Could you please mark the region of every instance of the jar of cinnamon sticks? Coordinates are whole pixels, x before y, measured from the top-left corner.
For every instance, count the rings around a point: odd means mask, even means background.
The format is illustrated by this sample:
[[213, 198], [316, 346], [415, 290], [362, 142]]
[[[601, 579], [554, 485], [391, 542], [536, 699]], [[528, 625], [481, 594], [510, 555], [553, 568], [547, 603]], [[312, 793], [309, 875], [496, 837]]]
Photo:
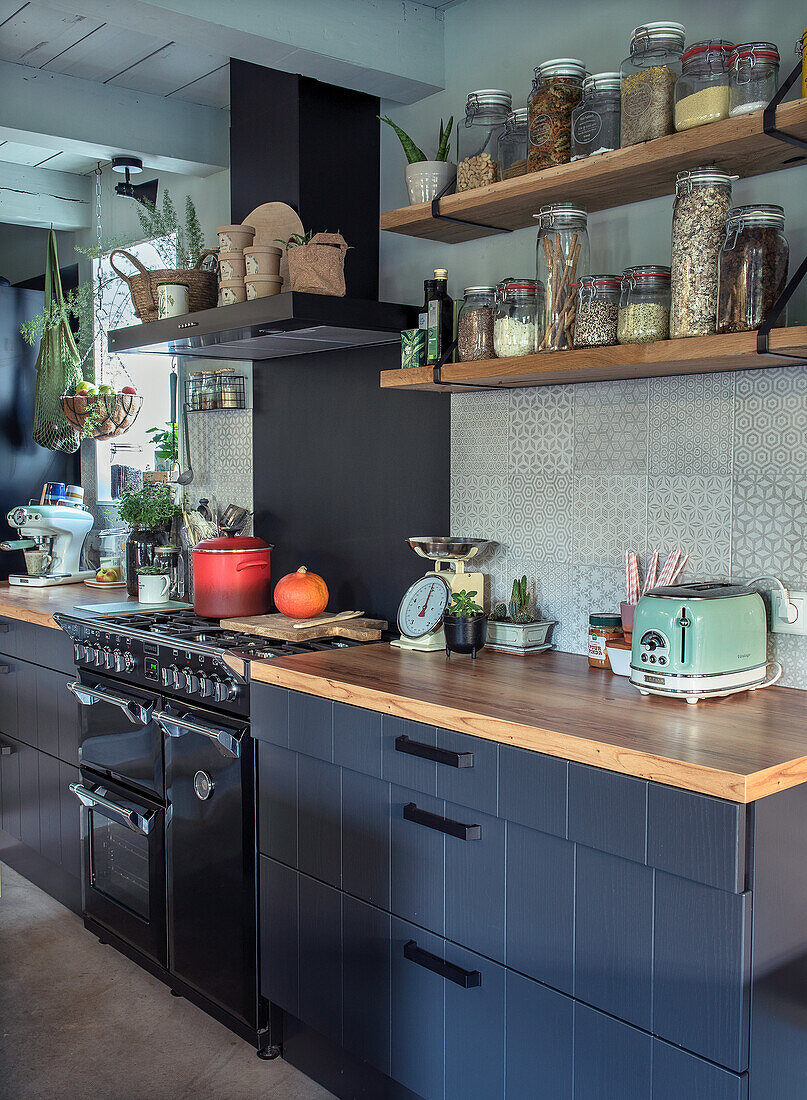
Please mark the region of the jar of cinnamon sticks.
[[584, 207], [570, 203], [554, 203], [541, 208], [536, 216], [539, 228], [537, 243], [537, 279], [545, 286], [545, 301], [543, 319], [538, 319], [538, 351], [551, 351], [574, 347], [574, 331], [577, 303], [576, 283], [581, 276], [589, 273], [589, 242], [587, 228], [587, 215]]

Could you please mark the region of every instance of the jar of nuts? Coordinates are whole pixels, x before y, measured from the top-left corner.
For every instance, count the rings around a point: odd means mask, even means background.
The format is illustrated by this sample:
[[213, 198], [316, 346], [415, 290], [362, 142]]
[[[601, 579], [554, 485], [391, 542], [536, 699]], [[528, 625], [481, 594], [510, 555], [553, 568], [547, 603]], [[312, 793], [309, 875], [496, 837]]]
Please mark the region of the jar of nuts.
[[498, 140], [504, 129], [506, 121], [511, 109], [512, 97], [509, 92], [501, 90], [480, 90], [469, 93], [467, 98], [465, 118], [458, 128], [458, 149], [457, 192], [466, 191], [498, 182], [501, 176], [498, 160]]

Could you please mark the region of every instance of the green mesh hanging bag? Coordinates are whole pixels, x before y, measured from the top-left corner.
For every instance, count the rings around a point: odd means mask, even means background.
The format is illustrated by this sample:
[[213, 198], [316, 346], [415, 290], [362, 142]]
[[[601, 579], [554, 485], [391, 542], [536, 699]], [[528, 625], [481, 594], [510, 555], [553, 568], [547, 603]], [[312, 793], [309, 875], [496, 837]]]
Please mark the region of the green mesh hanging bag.
[[75, 392], [75, 388], [83, 379], [80, 355], [73, 336], [64, 304], [59, 268], [55, 232], [51, 229], [49, 234], [45, 278], [45, 305], [47, 320], [42, 329], [40, 347], [36, 365], [37, 375], [35, 397], [33, 439], [41, 447], [73, 454], [80, 447], [81, 433], [68, 420], [63, 411], [61, 399], [63, 394]]

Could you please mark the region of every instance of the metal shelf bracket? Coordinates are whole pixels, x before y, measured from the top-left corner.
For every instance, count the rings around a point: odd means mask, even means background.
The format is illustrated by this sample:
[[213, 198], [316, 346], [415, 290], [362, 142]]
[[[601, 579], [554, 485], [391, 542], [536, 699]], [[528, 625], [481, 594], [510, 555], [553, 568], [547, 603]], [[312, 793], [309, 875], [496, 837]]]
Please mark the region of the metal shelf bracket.
[[456, 181], [450, 180], [432, 200], [431, 205], [431, 215], [434, 220], [443, 220], [454, 223], [464, 225], [497, 233], [512, 233], [512, 229], [488, 225], [481, 223], [444, 214], [440, 212], [440, 201], [447, 193]]
[[433, 366], [433, 384], [437, 386], [449, 387], [466, 388], [473, 389], [478, 391], [503, 389], [503, 387], [486, 385], [479, 383], [473, 383], [444, 380], [442, 377], [442, 368], [445, 363], [449, 361], [458, 344], [456, 337], [445, 350], [437, 362]]

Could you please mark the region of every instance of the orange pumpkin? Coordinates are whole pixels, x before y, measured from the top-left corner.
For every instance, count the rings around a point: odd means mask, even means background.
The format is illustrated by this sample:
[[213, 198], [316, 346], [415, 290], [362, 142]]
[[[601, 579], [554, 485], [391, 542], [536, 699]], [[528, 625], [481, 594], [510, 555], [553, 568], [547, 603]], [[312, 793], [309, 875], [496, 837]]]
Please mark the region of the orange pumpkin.
[[327, 606], [329, 595], [327, 585], [321, 576], [310, 572], [303, 566], [296, 571], [285, 576], [278, 581], [274, 591], [274, 600], [277, 610], [287, 617], [294, 619], [306, 619], [314, 617], [323, 612]]

